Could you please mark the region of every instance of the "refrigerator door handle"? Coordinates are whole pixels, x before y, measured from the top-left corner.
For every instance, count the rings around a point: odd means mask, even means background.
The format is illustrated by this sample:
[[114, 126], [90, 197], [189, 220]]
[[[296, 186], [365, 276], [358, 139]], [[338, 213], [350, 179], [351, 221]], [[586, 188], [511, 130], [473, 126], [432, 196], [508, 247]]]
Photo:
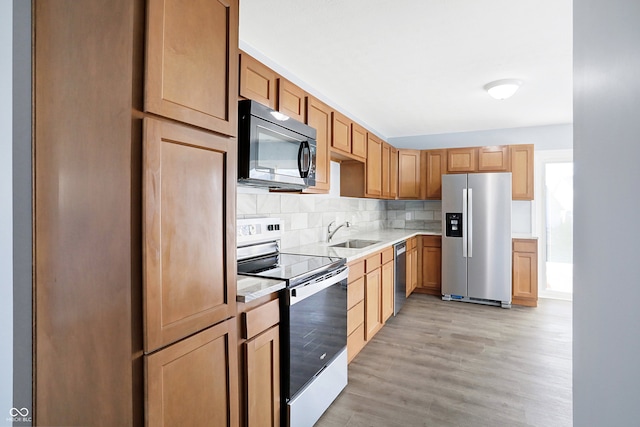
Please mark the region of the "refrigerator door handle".
[[462, 190], [462, 199], [463, 197], [462, 204], [463, 220], [461, 225], [463, 229], [462, 238], [462, 255], [465, 259], [467, 256], [467, 235], [466, 237], [467, 229], [467, 223], [468, 219], [467, 214], [467, 190], [466, 188]]
[[470, 258], [472, 257], [473, 237], [473, 193], [471, 187], [468, 190], [468, 202], [467, 227], [468, 233], [467, 231], [468, 241], [468, 257]]

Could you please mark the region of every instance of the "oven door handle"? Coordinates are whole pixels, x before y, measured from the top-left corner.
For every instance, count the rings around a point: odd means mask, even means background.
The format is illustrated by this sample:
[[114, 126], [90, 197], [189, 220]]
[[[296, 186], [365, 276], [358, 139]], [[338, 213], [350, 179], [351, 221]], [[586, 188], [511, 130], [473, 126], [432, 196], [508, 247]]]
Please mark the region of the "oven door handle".
[[308, 284], [298, 286], [289, 290], [289, 305], [291, 306], [335, 284], [347, 279], [349, 270], [348, 267], [344, 267], [338, 271], [338, 273], [324, 280], [317, 281], [317, 278], [313, 281], [308, 282]]

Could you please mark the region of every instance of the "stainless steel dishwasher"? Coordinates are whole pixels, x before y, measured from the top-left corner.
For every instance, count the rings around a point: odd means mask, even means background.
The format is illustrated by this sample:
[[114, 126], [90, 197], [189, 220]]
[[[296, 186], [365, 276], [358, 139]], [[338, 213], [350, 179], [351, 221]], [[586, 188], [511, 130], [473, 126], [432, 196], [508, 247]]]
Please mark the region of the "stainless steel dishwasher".
[[406, 300], [406, 241], [402, 241], [394, 245], [395, 271], [394, 284], [395, 282], [394, 299], [394, 317], [400, 311]]

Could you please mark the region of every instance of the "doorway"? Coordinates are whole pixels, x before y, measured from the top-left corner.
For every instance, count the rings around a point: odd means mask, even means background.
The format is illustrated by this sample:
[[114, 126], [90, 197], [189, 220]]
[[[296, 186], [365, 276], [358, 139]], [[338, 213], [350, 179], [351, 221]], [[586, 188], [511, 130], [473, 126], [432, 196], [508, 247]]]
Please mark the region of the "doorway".
[[540, 201], [538, 205], [538, 226], [540, 242], [539, 283], [539, 297], [572, 300], [573, 288], [573, 167], [572, 150], [557, 150], [555, 151], [539, 152], [536, 157], [539, 195], [536, 199]]

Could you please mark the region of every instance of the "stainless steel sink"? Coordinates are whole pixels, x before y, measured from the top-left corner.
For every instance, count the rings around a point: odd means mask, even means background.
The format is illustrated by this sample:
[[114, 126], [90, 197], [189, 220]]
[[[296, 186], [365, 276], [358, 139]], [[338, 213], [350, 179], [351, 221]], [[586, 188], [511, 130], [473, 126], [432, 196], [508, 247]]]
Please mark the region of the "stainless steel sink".
[[344, 242], [331, 245], [329, 247], [340, 248], [355, 248], [359, 249], [367, 247], [381, 242], [379, 241], [368, 240], [356, 239], [351, 239], [353, 240], [348, 240]]

